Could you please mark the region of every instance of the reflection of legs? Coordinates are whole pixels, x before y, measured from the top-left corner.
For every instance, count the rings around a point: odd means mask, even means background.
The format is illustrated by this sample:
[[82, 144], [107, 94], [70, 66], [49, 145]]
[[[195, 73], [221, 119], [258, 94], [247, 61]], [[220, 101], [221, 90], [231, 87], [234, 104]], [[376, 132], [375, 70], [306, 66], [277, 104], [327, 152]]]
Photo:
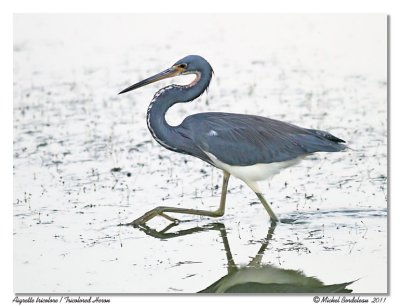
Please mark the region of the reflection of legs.
[[228, 183], [230, 175], [229, 173], [224, 171], [222, 191], [219, 208], [215, 211], [208, 211], [202, 210], [181, 208], [160, 206], [153, 209], [144, 214], [144, 215], [128, 224], [129, 225], [139, 226], [144, 224], [148, 221], [157, 216], [161, 216], [175, 223], [180, 221], [164, 213], [177, 213], [197, 215], [213, 217], [219, 217], [224, 215], [225, 209], [226, 196]]
[[218, 229], [220, 230], [220, 234], [222, 238], [226, 255], [228, 264], [227, 268], [228, 270], [228, 274], [231, 273], [232, 273], [238, 270], [233, 258], [230, 248], [229, 243], [227, 237], [227, 233], [225, 227], [226, 226], [222, 226]]
[[272, 223], [268, 231], [268, 233], [267, 237], [259, 250], [257, 254], [248, 265], [248, 266], [253, 267], [259, 267], [261, 264], [262, 258], [264, 254], [264, 253], [268, 246], [271, 239], [272, 239], [274, 231], [276, 227], [276, 223]]
[[149, 227], [145, 224], [140, 224], [140, 229], [146, 234], [155, 238], [163, 239], [167, 239], [189, 235], [196, 233], [213, 230], [217, 230], [223, 225], [219, 223], [214, 223], [208, 224], [204, 226], [195, 227], [178, 231], [172, 232], [167, 232], [174, 227], [178, 225], [174, 223], [170, 223], [169, 225], [160, 231], [158, 231], [154, 229]]

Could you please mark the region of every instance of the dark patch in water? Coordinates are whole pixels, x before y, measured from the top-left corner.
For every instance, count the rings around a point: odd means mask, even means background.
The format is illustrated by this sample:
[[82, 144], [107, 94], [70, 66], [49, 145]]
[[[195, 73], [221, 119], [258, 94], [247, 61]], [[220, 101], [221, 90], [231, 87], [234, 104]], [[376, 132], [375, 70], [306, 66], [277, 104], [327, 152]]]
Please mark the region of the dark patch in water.
[[304, 224], [308, 223], [304, 220], [292, 218], [282, 218], [281, 220], [280, 218], [280, 223], [287, 224]]
[[48, 145], [47, 142], [43, 142], [45, 143], [41, 143], [37, 145], [37, 148], [44, 147]]

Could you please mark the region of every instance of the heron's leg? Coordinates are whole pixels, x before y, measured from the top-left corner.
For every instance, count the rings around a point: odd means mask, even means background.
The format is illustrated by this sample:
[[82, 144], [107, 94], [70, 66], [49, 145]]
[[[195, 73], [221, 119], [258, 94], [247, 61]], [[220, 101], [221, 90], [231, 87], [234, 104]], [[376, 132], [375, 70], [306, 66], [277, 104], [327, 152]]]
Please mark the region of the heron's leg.
[[274, 223], [279, 222], [279, 220], [273, 211], [269, 204], [263, 196], [257, 183], [258, 182], [252, 181], [245, 181], [246, 184], [254, 191], [261, 202], [268, 213], [271, 219], [271, 222]]
[[220, 217], [224, 215], [225, 209], [226, 196], [228, 183], [230, 175], [229, 173], [224, 171], [222, 191], [219, 208], [215, 211], [211, 211], [192, 209], [181, 208], [173, 207], [169, 207], [163, 206], [157, 207], [145, 213], [144, 215], [128, 224], [126, 225], [132, 225], [137, 226], [145, 224], [148, 221], [159, 215], [175, 223], [179, 223], [179, 220], [171, 217], [164, 213], [176, 213], [197, 215], [213, 217]]
[[273, 211], [269, 204], [260, 192], [256, 192], [256, 194], [259, 199], [268, 213], [270, 217], [272, 222], [274, 223], [279, 222], [279, 220]]
[[223, 181], [221, 195], [220, 201], [220, 205], [216, 212], [222, 216], [223, 216], [225, 211], [226, 197], [228, 184], [230, 176], [230, 173], [223, 171]]

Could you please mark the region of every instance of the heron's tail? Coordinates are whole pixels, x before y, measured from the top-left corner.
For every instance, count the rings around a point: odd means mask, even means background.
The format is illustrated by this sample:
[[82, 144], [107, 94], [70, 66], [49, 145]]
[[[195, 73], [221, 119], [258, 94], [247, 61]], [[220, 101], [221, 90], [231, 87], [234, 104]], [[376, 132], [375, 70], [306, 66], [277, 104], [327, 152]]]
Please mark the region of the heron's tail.
[[307, 129], [307, 134], [303, 136], [302, 145], [307, 147], [309, 152], [336, 152], [345, 150], [349, 147], [343, 143], [346, 141], [337, 137], [327, 132], [319, 130], [311, 129]]
[[317, 135], [333, 142], [340, 143], [344, 143], [347, 142], [327, 132], [319, 130], [311, 129], [307, 129], [311, 132]]

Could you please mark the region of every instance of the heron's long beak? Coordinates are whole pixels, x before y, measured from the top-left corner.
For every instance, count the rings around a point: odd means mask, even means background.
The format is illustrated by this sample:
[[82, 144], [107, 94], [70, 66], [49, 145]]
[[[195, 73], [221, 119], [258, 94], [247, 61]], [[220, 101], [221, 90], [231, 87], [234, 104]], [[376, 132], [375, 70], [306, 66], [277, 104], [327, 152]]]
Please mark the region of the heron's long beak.
[[153, 76], [139, 82], [121, 91], [119, 94], [122, 94], [141, 87], [158, 81], [178, 75], [182, 72], [178, 67], [174, 66], [172, 67], [167, 69]]

